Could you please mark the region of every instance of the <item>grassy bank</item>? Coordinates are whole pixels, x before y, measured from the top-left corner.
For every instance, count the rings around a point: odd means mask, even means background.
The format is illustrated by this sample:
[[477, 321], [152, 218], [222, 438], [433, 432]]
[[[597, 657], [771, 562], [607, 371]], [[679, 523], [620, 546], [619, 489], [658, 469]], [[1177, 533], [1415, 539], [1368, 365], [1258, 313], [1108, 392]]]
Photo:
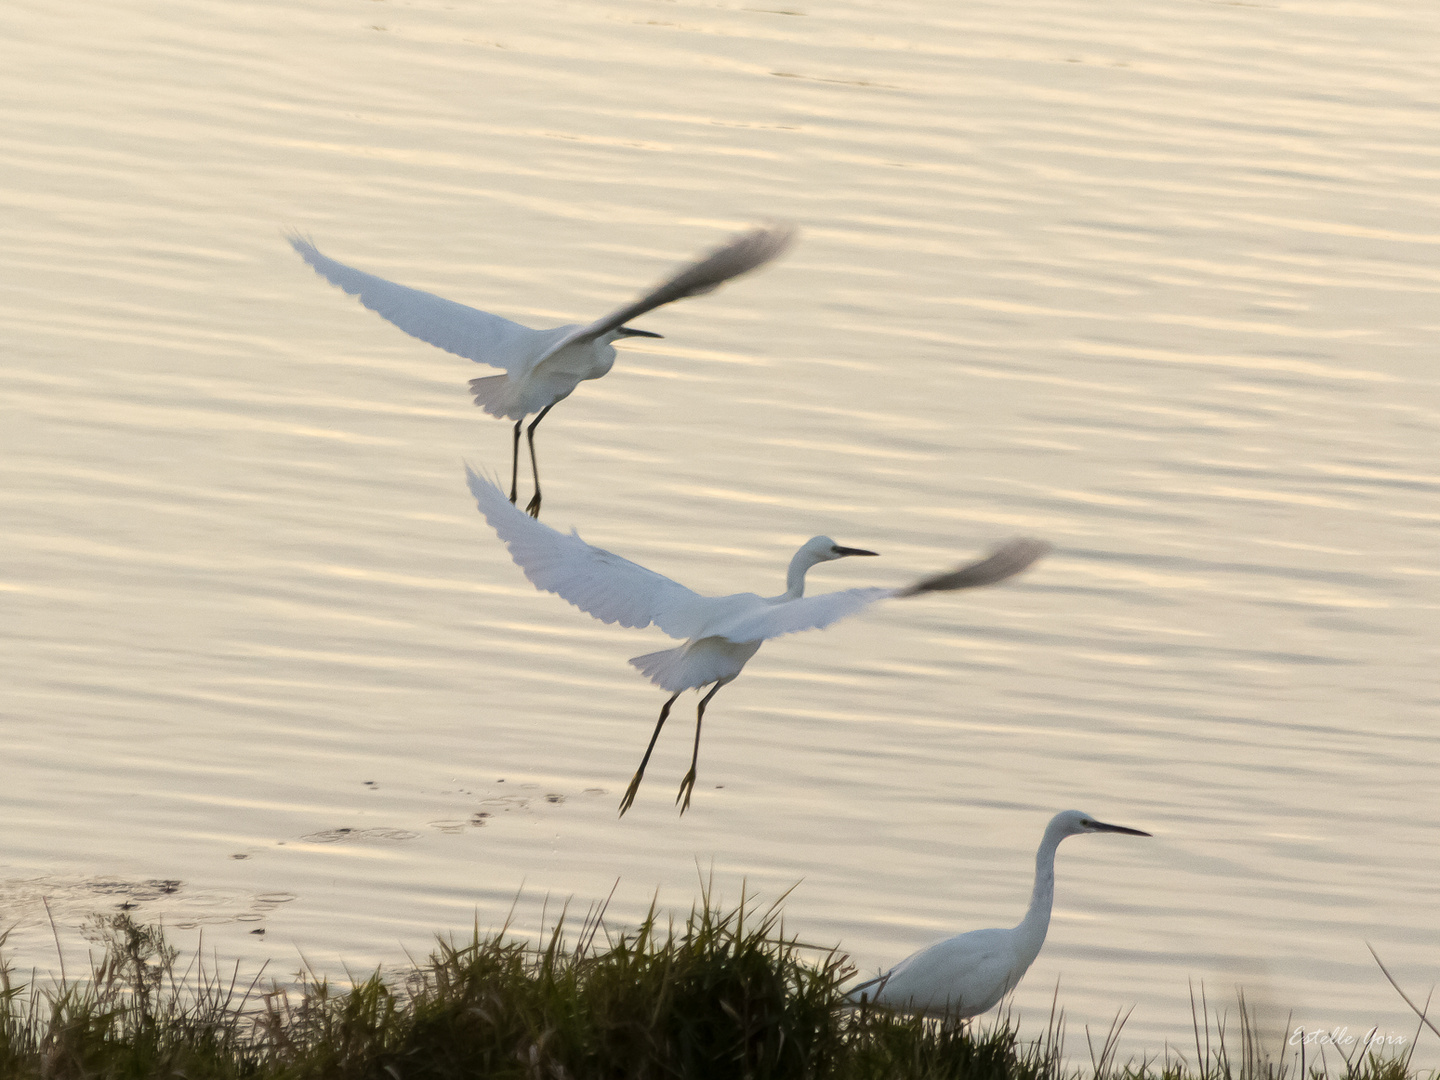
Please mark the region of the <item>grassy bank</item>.
[[1116, 1062], [1113, 1031], [1085, 1038], [1088, 1066], [1065, 1065], [1063, 1016], [1053, 1014], [1046, 1034], [1024, 1042], [1003, 1017], [961, 1029], [843, 1006], [839, 986], [850, 972], [842, 955], [787, 939], [776, 909], [715, 911], [707, 903], [677, 927], [652, 917], [638, 928], [614, 934], [592, 917], [568, 935], [563, 925], [539, 946], [498, 934], [440, 946], [425, 964], [340, 989], [304, 975], [284, 988], [207, 969], [198, 957], [183, 965], [160, 931], [115, 915], [95, 922], [102, 949], [86, 977], [33, 985], [0, 969], [0, 1078], [374, 1078], [524, 1077], [539, 1080], [694, 1077], [1022, 1080], [1313, 1080], [1406, 1080], [1409, 1057], [1289, 1051], [1276, 1031], [1280, 1057], [1268, 1057], [1242, 1006], [1230, 1027], [1219, 1027], [1202, 1007], [1194, 1057]]

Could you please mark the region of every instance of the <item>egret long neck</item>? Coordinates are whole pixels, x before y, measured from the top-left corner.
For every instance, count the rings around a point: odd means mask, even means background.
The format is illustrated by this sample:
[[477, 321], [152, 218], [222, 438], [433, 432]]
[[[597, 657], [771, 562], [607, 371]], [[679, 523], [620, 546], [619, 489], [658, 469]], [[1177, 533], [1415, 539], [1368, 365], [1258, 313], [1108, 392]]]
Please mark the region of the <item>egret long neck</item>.
[[1047, 934], [1054, 899], [1054, 863], [1056, 851], [1065, 834], [1053, 825], [1046, 830], [1036, 854], [1036, 872], [1030, 905], [1025, 917], [1015, 929], [1017, 948], [1026, 969], [1038, 955]]
[[807, 571], [818, 561], [810, 551], [803, 548], [792, 557], [787, 574], [787, 589], [782, 598], [786, 600], [800, 599], [804, 594], [805, 578]]

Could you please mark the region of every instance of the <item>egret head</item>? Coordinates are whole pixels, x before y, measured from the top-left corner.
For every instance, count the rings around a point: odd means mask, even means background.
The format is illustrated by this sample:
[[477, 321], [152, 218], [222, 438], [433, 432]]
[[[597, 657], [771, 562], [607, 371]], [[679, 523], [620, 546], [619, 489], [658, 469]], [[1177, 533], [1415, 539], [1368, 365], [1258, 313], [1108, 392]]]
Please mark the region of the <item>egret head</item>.
[[877, 556], [878, 553], [868, 550], [841, 546], [827, 536], [816, 536], [803, 545], [799, 552], [804, 554], [814, 563], [834, 560], [849, 556]]
[[787, 591], [783, 596], [788, 599], [795, 599], [804, 595], [804, 577], [809, 568], [819, 563], [830, 561], [853, 555], [874, 556], [879, 553], [862, 549], [840, 546], [827, 536], [816, 536], [801, 546], [792, 558], [787, 576]]
[[1109, 832], [1141, 836], [1151, 836], [1148, 832], [1101, 822], [1089, 814], [1076, 810], [1070, 810], [1059, 813], [1052, 819], [1051, 828], [1058, 829], [1062, 836], [1099, 832]]
[[827, 536], [813, 536], [803, 544], [791, 561], [791, 568], [785, 576], [785, 592], [782, 599], [795, 600], [805, 595], [805, 572], [817, 563], [827, 563], [834, 559], [842, 559], [849, 554], [881, 554], [877, 552], [869, 552], [861, 547], [842, 547]]

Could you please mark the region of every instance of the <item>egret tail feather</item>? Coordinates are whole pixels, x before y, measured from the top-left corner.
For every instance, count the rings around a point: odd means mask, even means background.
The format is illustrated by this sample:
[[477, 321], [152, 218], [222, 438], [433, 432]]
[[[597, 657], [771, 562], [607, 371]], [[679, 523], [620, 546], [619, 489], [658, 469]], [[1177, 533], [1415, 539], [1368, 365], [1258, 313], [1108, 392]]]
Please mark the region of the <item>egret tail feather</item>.
[[476, 378], [469, 381], [469, 388], [474, 397], [474, 403], [488, 414], [496, 417], [518, 419], [513, 411], [518, 404], [515, 394], [518, 385], [505, 374]]
[[715, 635], [690, 641], [682, 646], [633, 658], [629, 661], [653, 683], [668, 691], [673, 692], [715, 684], [723, 685], [738, 676], [746, 663], [760, 647], [761, 641], [733, 642]]
[[673, 692], [678, 692], [690, 688], [696, 684], [688, 678], [685, 663], [686, 645], [630, 658], [629, 663], [637, 668], [650, 681], [663, 689]]

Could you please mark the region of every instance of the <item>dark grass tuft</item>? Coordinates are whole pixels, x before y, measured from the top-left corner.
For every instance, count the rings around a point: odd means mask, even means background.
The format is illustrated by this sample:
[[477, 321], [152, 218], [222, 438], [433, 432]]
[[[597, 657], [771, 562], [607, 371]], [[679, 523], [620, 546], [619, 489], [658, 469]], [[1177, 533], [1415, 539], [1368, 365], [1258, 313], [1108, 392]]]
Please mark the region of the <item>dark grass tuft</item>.
[[1175, 1056], [1118, 1065], [1114, 1057], [1123, 1016], [1099, 1039], [1086, 1034], [1090, 1068], [1065, 1063], [1064, 1016], [1056, 1007], [1044, 1035], [1024, 1043], [1008, 1015], [964, 1027], [845, 1006], [840, 987], [854, 971], [838, 950], [808, 947], [785, 933], [777, 905], [762, 910], [745, 898], [735, 910], [719, 910], [706, 895], [683, 923], [662, 922], [653, 908], [638, 928], [613, 933], [594, 912], [568, 940], [564, 917], [539, 946], [500, 933], [440, 944], [428, 961], [397, 977], [378, 973], [340, 989], [306, 971], [287, 987], [261, 986], [194, 961], [182, 970], [160, 930], [114, 915], [92, 924], [104, 950], [84, 979], [24, 984], [0, 961], [0, 1079], [109, 1080], [272, 1078], [276, 1080], [418, 1080], [486, 1077], [567, 1080], [704, 1078], [910, 1080], [1414, 1080], [1407, 1055], [1388, 1058], [1366, 1053], [1325, 1061], [1286, 1052], [1270, 1055], [1242, 999], [1235, 1023], [1197, 1003], [1195, 1062]]

